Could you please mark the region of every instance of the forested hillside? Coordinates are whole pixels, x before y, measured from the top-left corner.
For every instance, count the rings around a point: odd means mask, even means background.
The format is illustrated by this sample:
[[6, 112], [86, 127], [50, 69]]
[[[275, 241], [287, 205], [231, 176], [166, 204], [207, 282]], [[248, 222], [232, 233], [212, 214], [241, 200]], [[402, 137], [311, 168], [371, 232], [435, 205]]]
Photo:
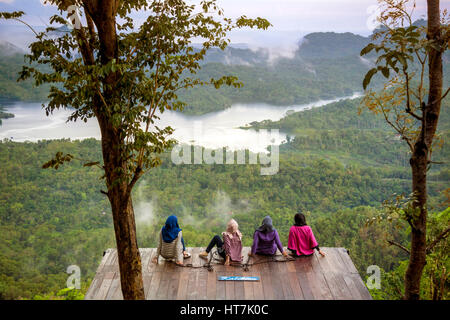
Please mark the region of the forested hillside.
[[[295, 139], [281, 148], [280, 171], [274, 176], [261, 176], [258, 165], [174, 165], [170, 160], [170, 153], [163, 156], [163, 165], [147, 173], [134, 192], [134, 202], [140, 247], [155, 247], [157, 234], [168, 215], [176, 214], [179, 218], [187, 246], [205, 246], [212, 235], [222, 231], [231, 213], [239, 223], [244, 236], [244, 245], [250, 245], [253, 232], [265, 215], [271, 215], [284, 245], [295, 212], [300, 208], [306, 211], [308, 222], [312, 227], [321, 246], [346, 247], [364, 279], [367, 266], [376, 264], [388, 272], [393, 271], [406, 256], [404, 252], [386, 243], [387, 237], [407, 246], [408, 232], [406, 228], [397, 229], [395, 224], [383, 223], [366, 226], [367, 220], [380, 215], [380, 203], [394, 193], [409, 193], [411, 183], [408, 165], [401, 144], [377, 118], [366, 114], [358, 116], [358, 101], [342, 101], [332, 105], [292, 115], [276, 125], [288, 131], [291, 122], [295, 122]], [[0, 143], [0, 246], [0, 299], [37, 298], [41, 295], [53, 295], [65, 286], [67, 266], [73, 264], [81, 266], [84, 291], [101, 260], [103, 250], [115, 246], [111, 214], [107, 198], [99, 192], [104, 187], [99, 169], [82, 167], [81, 163], [75, 161], [56, 170], [42, 170], [40, 166], [60, 150], [80, 158], [96, 161], [101, 159], [100, 142], [92, 139], [80, 142], [62, 141], [47, 141], [36, 143], [19, 143], [4, 141]], [[433, 215], [445, 209], [443, 190], [449, 182], [448, 166], [432, 170], [429, 186], [430, 201], [433, 205]], [[436, 153], [441, 157], [448, 156], [449, 149], [447, 144]]]
[[[254, 49], [229, 47], [224, 51], [214, 49], [205, 57], [204, 66], [198, 73], [199, 78], [209, 81], [210, 78], [228, 75], [237, 76], [244, 85], [241, 89], [225, 88], [219, 91], [212, 87], [201, 87], [179, 92], [179, 98], [186, 103], [184, 112], [188, 114], [201, 114], [226, 108], [237, 102], [262, 102], [279, 105], [301, 104], [323, 99], [327, 99], [350, 95], [360, 90], [364, 73], [369, 69], [369, 65], [359, 57], [359, 52], [362, 47], [369, 39], [349, 33], [340, 34], [336, 33], [314, 33], [306, 36], [304, 41], [293, 54], [293, 58], [272, 58], [265, 49]], [[48, 86], [34, 88], [31, 81], [17, 82], [18, 74], [25, 62], [22, 52], [12, 52], [7, 46], [0, 46], [0, 98], [16, 99], [27, 101], [47, 101]], [[333, 55], [324, 55], [325, 51], [333, 52]], [[346, 45], [352, 42], [352, 46]]]

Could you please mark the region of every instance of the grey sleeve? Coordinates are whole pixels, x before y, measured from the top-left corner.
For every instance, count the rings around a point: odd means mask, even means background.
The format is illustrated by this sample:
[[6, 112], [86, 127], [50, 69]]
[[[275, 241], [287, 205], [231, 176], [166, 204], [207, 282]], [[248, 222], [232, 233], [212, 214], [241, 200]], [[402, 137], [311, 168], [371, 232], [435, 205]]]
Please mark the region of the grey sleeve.
[[176, 258], [178, 262], [183, 262], [183, 247], [181, 239], [182, 239], [182, 231], [180, 231], [177, 237], [176, 241]]

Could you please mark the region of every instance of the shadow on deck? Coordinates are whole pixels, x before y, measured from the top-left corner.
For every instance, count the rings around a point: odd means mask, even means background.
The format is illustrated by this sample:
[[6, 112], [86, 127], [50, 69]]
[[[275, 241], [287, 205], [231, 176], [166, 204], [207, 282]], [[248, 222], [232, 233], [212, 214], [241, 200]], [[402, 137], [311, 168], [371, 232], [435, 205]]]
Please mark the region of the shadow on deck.
[[[281, 262], [273, 262], [271, 257], [258, 256], [250, 260], [250, 265], [247, 272], [240, 266], [225, 266], [219, 261], [212, 259], [212, 271], [201, 267], [208, 262], [197, 256], [204, 248], [198, 248], [186, 248], [191, 253], [191, 257], [184, 262], [198, 268], [178, 267], [172, 262], [166, 261], [160, 256], [158, 266], [150, 262], [156, 253], [156, 248], [146, 248], [140, 249], [143, 269], [143, 275], [145, 295], [147, 300], [260, 300], [371, 300], [372, 298], [345, 248], [322, 248], [327, 257], [322, 257], [316, 252], [310, 257], [297, 258], [293, 261]], [[85, 298], [87, 300], [119, 300], [123, 299], [121, 290], [116, 249], [108, 249], [105, 253]], [[218, 276], [254, 276], [259, 277], [261, 281], [218, 281]], [[243, 247], [244, 263], [248, 261], [249, 247]], [[284, 260], [281, 255], [276, 255], [276, 260]]]

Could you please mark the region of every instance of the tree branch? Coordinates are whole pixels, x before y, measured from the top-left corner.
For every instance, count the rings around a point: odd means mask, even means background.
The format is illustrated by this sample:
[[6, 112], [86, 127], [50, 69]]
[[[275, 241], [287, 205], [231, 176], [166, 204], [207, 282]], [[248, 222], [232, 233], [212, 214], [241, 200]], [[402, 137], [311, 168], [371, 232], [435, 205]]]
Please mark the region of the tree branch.
[[387, 242], [391, 245], [397, 246], [398, 247], [405, 251], [409, 256], [410, 252], [409, 249], [408, 249], [402, 245], [392, 240], [387, 240]]
[[28, 28], [32, 30], [32, 31], [36, 36], [37, 37], [39, 36], [37, 32], [35, 31], [33, 27], [24, 21], [20, 19], [16, 18], [13, 19], [22, 23], [28, 27]]
[[446, 238], [450, 232], [450, 226], [448, 226], [444, 231], [439, 234], [433, 242], [427, 247], [426, 252], [427, 254], [431, 253], [431, 252], [436, 245], [442, 240]]
[[409, 79], [409, 75], [406, 71], [406, 69], [404, 66], [403, 71], [403, 72], [406, 78], [406, 99], [407, 97], [406, 107], [405, 111], [409, 114], [411, 115], [418, 120], [422, 122], [423, 118], [415, 114], [411, 109], [410, 94]]
[[128, 194], [131, 194], [131, 192], [134, 186], [139, 179], [143, 174], [144, 173], [141, 166], [138, 166], [135, 171], [132, 179], [128, 186], [127, 191]]
[[450, 91], [450, 87], [449, 87], [444, 94], [444, 95], [441, 96], [441, 98], [435, 100], [432, 104], [435, 104], [439, 102], [445, 98], [449, 92]]

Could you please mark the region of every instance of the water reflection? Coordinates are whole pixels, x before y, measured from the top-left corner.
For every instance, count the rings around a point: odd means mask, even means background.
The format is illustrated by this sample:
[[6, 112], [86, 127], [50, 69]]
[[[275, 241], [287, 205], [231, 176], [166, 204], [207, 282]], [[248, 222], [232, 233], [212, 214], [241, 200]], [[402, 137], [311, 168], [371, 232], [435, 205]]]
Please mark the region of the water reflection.
[[[247, 149], [256, 152], [262, 152], [269, 144], [280, 144], [286, 140], [286, 134], [282, 132], [262, 132], [251, 129], [239, 129], [254, 121], [271, 120], [276, 121], [282, 118], [290, 111], [300, 111], [322, 106], [339, 100], [359, 97], [360, 93], [355, 95], [331, 100], [323, 100], [308, 104], [282, 107], [259, 103], [249, 104], [236, 104], [226, 110], [214, 112], [199, 116], [192, 116], [173, 111], [166, 111], [156, 123], [159, 127], [170, 126], [175, 129], [173, 137], [181, 143], [192, 143], [214, 149], [222, 147], [227, 147], [231, 150]], [[59, 110], [47, 117], [40, 103], [32, 103], [16, 102], [3, 105], [7, 112], [13, 113], [16, 117], [9, 119], [4, 119], [3, 124], [0, 128], [0, 139], [6, 138], [21, 142], [26, 141], [35, 141], [47, 139], [56, 139], [69, 138], [73, 140], [89, 138], [100, 138], [100, 132], [96, 119], [91, 119], [86, 123], [81, 121], [73, 122], [66, 122], [71, 110]]]

